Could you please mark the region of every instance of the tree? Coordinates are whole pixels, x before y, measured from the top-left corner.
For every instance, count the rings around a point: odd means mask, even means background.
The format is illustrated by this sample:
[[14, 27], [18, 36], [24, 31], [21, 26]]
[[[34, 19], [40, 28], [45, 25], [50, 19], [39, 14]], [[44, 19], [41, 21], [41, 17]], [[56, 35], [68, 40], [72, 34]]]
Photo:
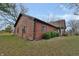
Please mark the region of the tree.
[[69, 31], [71, 33], [75, 34], [79, 34], [79, 20], [72, 20], [68, 21], [68, 26], [66, 27], [70, 28]]
[[4, 31], [7, 32], [11, 33], [12, 32], [11, 27], [10, 25], [6, 27]]
[[[5, 22], [6, 20], [6, 23], [14, 25], [15, 22], [17, 17], [18, 17], [19, 12], [27, 10], [26, 11], [28, 10], [26, 9], [25, 9], [23, 5], [21, 4], [8, 3], [2, 4], [4, 3], [0, 3], [0, 15], [4, 20]], [[18, 7], [19, 5], [19, 9]]]
[[71, 11], [72, 13], [75, 17], [73, 21], [73, 19], [68, 22], [68, 26], [66, 27], [70, 27], [70, 32], [73, 32], [75, 34], [79, 33], [79, 20], [76, 20], [76, 16], [78, 16], [79, 14], [79, 3], [66, 3], [68, 4], [64, 4], [64, 7], [69, 9], [70, 13]]
[[79, 15], [79, 3], [67, 3], [63, 5], [65, 6], [64, 7], [69, 9], [70, 12], [72, 9], [72, 13], [75, 15]]

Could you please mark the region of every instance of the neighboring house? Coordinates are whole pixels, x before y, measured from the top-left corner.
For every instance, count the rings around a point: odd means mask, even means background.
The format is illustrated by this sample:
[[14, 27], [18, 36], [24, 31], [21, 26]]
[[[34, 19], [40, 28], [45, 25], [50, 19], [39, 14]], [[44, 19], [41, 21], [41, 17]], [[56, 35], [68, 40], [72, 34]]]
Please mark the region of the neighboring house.
[[65, 33], [66, 25], [65, 20], [60, 20], [52, 22], [49, 23], [55, 26], [60, 28], [59, 31], [60, 35], [64, 35]]
[[51, 31], [58, 31], [58, 27], [57, 27], [45, 22], [34, 17], [22, 14], [20, 14], [14, 26], [15, 28], [15, 35], [22, 37], [26, 39], [33, 40], [37, 40], [42, 39], [42, 37], [43, 33]]

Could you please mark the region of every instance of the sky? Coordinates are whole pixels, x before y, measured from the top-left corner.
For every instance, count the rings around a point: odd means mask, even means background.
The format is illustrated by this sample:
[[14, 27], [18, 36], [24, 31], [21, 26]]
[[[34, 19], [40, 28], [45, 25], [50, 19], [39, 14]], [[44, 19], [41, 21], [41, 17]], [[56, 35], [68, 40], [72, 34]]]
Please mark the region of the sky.
[[53, 21], [55, 19], [52, 19], [49, 18], [55, 18], [65, 19], [66, 21], [72, 19], [77, 18], [75, 19], [79, 19], [79, 17], [72, 14], [73, 10], [74, 9], [71, 9], [67, 8], [64, 4], [58, 3], [26, 3], [28, 4], [23, 4], [27, 9], [28, 7], [28, 13], [27, 14], [35, 17], [45, 21], [48, 21], [48, 18], [49, 19]]
[[[34, 17], [39, 18], [39, 19], [47, 22], [48, 21], [53, 21], [63, 19], [65, 19], [67, 23], [68, 20], [76, 19], [74, 20], [78, 20], [79, 18], [79, 16], [75, 15], [73, 15], [73, 13], [74, 9], [70, 9], [65, 6], [67, 4], [55, 3], [28, 3], [24, 4], [26, 3], [21, 4], [25, 6], [24, 7], [28, 10], [27, 14]], [[1, 25], [5, 22], [0, 21], [0, 23]], [[4, 26], [3, 28], [5, 28]], [[1, 26], [0, 26], [0, 27], [1, 27]]]
[[[50, 17], [54, 17], [58, 15], [60, 15], [60, 16], [66, 13], [67, 12], [63, 12], [65, 11], [61, 9], [63, 8], [58, 6], [62, 4], [55, 4], [49, 3], [45, 4], [47, 3], [41, 4], [43, 3], [37, 4], [39, 3], [35, 4], [31, 3], [33, 4], [25, 4], [25, 5], [28, 9], [28, 14], [32, 16], [36, 17], [45, 21], [48, 21], [46, 20]], [[60, 13], [60, 11], [61, 11], [61, 12]]]

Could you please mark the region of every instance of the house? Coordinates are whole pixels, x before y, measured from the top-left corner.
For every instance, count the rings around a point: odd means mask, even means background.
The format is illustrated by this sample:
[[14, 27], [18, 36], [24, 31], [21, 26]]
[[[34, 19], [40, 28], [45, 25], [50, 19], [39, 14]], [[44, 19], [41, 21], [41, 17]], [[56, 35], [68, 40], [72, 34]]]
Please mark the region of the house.
[[64, 19], [56, 21], [53, 22], [50, 22], [50, 24], [55, 25], [53, 26], [59, 27], [59, 31], [60, 35], [64, 35], [65, 34], [66, 24]]
[[42, 37], [43, 33], [51, 31], [58, 31], [59, 28], [48, 23], [34, 17], [22, 14], [19, 14], [19, 17], [18, 17], [16, 22], [14, 26], [15, 28], [15, 35], [22, 37], [26, 39], [33, 40], [37, 40], [42, 39]]

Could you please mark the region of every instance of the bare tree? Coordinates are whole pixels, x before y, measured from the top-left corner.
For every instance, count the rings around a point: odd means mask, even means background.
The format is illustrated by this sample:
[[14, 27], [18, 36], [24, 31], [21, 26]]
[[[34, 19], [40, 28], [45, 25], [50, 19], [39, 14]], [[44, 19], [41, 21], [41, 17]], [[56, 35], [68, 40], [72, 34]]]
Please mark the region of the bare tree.
[[79, 3], [67, 3], [63, 4], [65, 8], [71, 9], [68, 11], [74, 10], [71, 12], [75, 15], [79, 15]]
[[69, 31], [74, 34], [79, 34], [79, 20], [70, 20], [69, 22], [68, 20], [68, 23], [67, 27], [70, 28]]
[[[0, 29], [4, 27], [9, 24], [9, 26], [10, 24], [13, 30], [14, 26], [14, 25], [19, 14], [21, 12], [25, 14], [27, 13], [27, 8], [25, 8], [23, 4], [10, 3], [0, 3], [0, 18], [2, 18], [0, 21], [4, 21], [3, 24], [0, 24]], [[4, 24], [5, 24], [5, 25], [4, 26]]]
[[[18, 16], [19, 12], [21, 12], [22, 10], [22, 12], [27, 13], [23, 11], [27, 10], [28, 9], [24, 9], [26, 8], [21, 4], [17, 4], [19, 5], [12, 3], [4, 3], [6, 4], [0, 3], [0, 16], [4, 19], [3, 20], [8, 22], [6, 23], [13, 24], [14, 24], [16, 20], [16, 19]], [[20, 6], [19, 7], [19, 8], [16, 7]], [[19, 11], [19, 9], [20, 9], [20, 10]]]
[[24, 4], [18, 4], [20, 5], [21, 13], [25, 14], [26, 12], [27, 14], [28, 8], [26, 8], [22, 5]]
[[[64, 7], [68, 8], [70, 12], [73, 12], [71, 13], [75, 16], [77, 16], [79, 15], [79, 3], [66, 3], [68, 4], [64, 4]], [[73, 19], [68, 22], [68, 26], [66, 27], [70, 27], [70, 31], [73, 33], [79, 33], [79, 20], [76, 20], [76, 17], [75, 17], [73, 21]]]

